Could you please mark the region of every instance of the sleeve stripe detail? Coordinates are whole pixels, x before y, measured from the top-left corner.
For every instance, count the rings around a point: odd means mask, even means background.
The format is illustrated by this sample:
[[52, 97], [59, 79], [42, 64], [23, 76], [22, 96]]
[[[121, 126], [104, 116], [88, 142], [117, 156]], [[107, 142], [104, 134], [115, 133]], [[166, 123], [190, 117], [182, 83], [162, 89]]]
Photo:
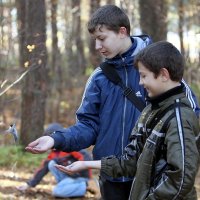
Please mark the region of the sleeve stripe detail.
[[[178, 134], [180, 141], [181, 148], [182, 154], [182, 176], [179, 188], [177, 193], [173, 199], [174, 200], [177, 198], [180, 193], [182, 189], [184, 180], [185, 166], [185, 147], [184, 140], [183, 127], [181, 121], [181, 116], [180, 109], [181, 108], [177, 107], [175, 109], [177, 124]], [[168, 180], [168, 177], [167, 177], [155, 188], [154, 193], [160, 186], [161, 188], [162, 184]], [[177, 104], [179, 101], [179, 99], [176, 99]]]
[[[177, 198], [180, 193], [182, 189], [184, 180], [185, 166], [185, 147], [184, 140], [183, 127], [181, 121], [181, 117], [180, 108], [178, 107], [175, 108], [176, 116], [177, 124], [178, 128], [177, 126], [178, 130], [178, 133], [180, 141], [182, 154], [182, 177], [179, 189], [177, 195], [172, 199], [175, 200]], [[176, 101], [178, 104], [179, 100], [179, 99], [177, 99]]]
[[93, 77], [97, 76], [95, 75], [103, 71], [101, 69], [100, 67], [97, 67], [87, 81], [84, 92], [82, 98], [80, 105], [77, 111], [79, 110], [82, 105], [83, 101], [84, 97], [85, 99], [85, 94], [88, 88], [92, 81]]
[[189, 87], [186, 82], [182, 79], [182, 83], [184, 84], [186, 91], [185, 89], [186, 95], [190, 103], [193, 110], [194, 112], [196, 108], [196, 105], [193, 98], [192, 93]]

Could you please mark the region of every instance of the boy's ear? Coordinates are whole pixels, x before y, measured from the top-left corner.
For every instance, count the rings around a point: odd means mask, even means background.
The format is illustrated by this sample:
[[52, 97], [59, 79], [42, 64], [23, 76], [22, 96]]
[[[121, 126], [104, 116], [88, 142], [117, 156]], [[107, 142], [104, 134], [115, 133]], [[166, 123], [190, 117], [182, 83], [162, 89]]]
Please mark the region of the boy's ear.
[[119, 35], [120, 34], [123, 36], [127, 36], [127, 31], [125, 27], [120, 27], [119, 31]]
[[166, 81], [170, 79], [170, 75], [167, 69], [165, 68], [161, 68], [160, 73], [161, 79], [164, 81]]

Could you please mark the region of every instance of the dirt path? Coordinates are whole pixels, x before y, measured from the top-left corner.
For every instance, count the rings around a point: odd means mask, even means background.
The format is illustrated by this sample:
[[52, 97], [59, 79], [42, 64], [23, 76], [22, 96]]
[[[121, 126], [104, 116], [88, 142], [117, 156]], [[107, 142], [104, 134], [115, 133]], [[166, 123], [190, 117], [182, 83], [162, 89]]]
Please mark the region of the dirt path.
[[[0, 169], [0, 200], [52, 200], [56, 199], [58, 200], [58, 198], [53, 198], [51, 194], [52, 189], [55, 184], [55, 182], [53, 178], [50, 174], [46, 176], [42, 182], [35, 188], [31, 188], [31, 189], [24, 193], [21, 192], [16, 189], [16, 185], [17, 186], [24, 184], [31, 176], [31, 173], [26, 170], [27, 169], [14, 170], [14, 172], [10, 169]], [[88, 190], [84, 198], [73, 198], [73, 200], [89, 200], [89, 199], [93, 200], [97, 200], [100, 198], [95, 197], [93, 190], [89, 191]], [[196, 179], [196, 187], [198, 194], [198, 200], [200, 200], [200, 170], [199, 173]]]

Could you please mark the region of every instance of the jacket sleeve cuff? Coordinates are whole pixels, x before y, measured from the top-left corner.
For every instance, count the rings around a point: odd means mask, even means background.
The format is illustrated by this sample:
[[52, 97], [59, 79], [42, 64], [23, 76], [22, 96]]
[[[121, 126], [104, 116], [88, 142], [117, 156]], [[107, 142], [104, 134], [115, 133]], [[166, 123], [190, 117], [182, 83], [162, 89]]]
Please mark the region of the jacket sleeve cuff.
[[104, 158], [102, 158], [101, 163], [101, 171], [104, 172], [106, 168], [106, 159]]
[[59, 133], [58, 133], [55, 131], [54, 133], [49, 136], [52, 137], [54, 140], [54, 144], [53, 148], [58, 149], [58, 150], [62, 149], [63, 146], [64, 148], [65, 143], [65, 139], [63, 135]]
[[113, 168], [114, 160], [115, 160], [113, 156], [111, 157], [102, 158], [101, 163], [101, 172], [106, 174], [106, 175], [114, 177], [115, 176], [113, 172]]

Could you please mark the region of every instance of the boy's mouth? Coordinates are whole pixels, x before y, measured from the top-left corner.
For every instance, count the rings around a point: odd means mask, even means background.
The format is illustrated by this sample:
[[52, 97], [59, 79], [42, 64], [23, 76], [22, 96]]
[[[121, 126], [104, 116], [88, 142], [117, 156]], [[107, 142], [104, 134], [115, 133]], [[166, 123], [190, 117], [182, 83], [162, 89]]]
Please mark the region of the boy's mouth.
[[100, 52], [102, 56], [106, 57], [110, 54], [106, 51], [102, 52]]

